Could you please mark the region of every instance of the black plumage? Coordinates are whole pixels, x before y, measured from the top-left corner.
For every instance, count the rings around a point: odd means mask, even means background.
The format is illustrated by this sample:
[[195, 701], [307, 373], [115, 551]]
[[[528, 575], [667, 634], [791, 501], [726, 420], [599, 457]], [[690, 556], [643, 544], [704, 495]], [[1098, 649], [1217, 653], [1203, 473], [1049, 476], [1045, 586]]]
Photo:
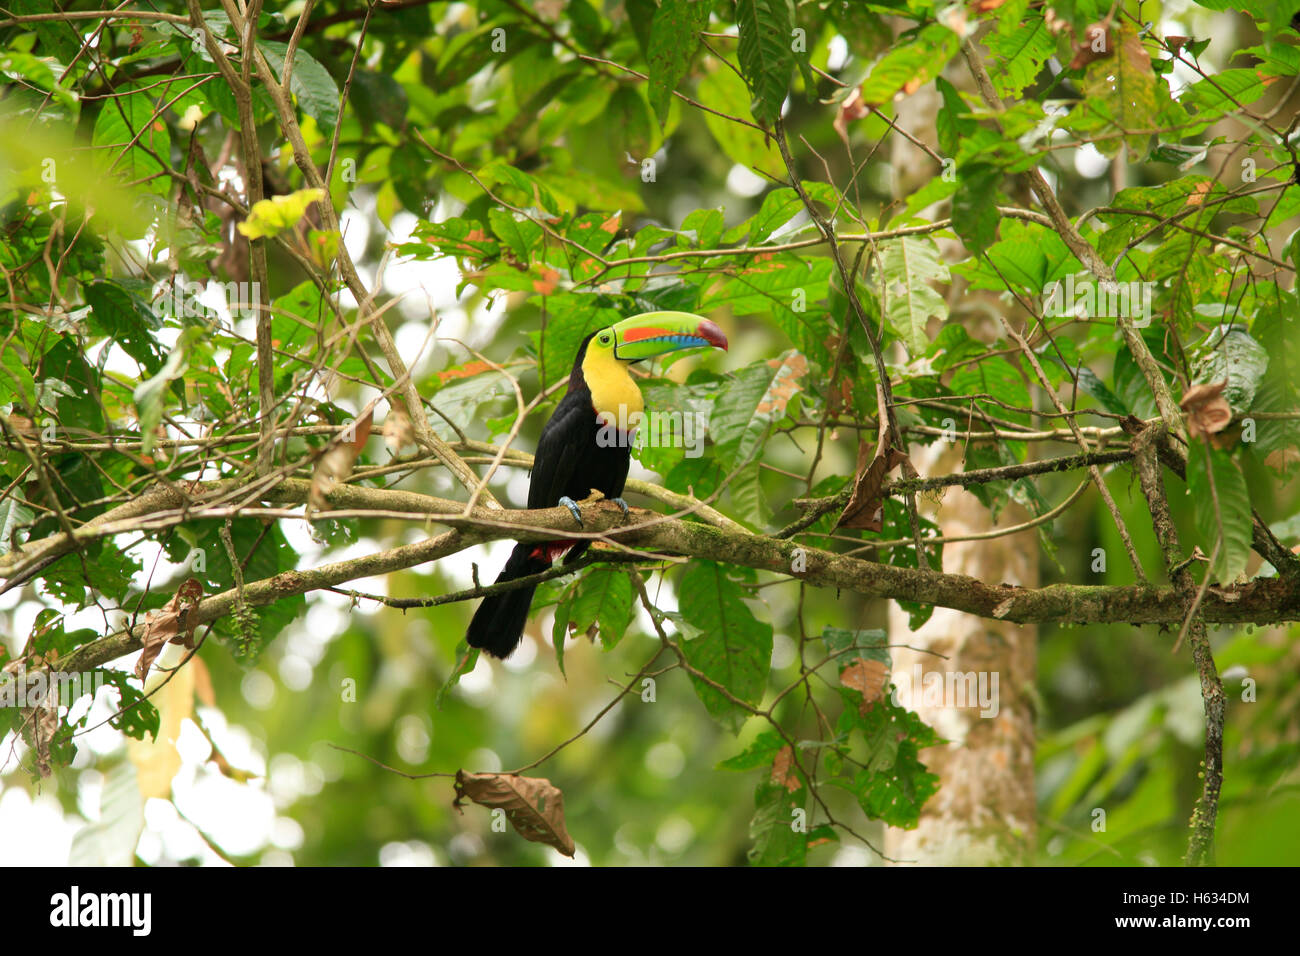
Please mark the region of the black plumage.
[[[596, 440], [601, 427], [582, 369], [587, 349], [596, 332], [584, 339], [575, 358], [567, 392], [542, 430], [533, 465], [527, 504], [530, 509], [555, 507], [563, 496], [581, 502], [594, 488], [609, 498], [621, 497], [630, 464], [630, 442], [607, 443], [605, 448]], [[536, 587], [522, 587], [483, 599], [472, 619], [467, 632], [467, 643], [502, 659], [513, 652], [521, 638]], [[504, 583], [550, 568], [553, 558], [567, 550], [566, 564], [576, 561], [589, 547], [586, 541], [561, 540], [537, 543], [518, 543], [495, 583]]]

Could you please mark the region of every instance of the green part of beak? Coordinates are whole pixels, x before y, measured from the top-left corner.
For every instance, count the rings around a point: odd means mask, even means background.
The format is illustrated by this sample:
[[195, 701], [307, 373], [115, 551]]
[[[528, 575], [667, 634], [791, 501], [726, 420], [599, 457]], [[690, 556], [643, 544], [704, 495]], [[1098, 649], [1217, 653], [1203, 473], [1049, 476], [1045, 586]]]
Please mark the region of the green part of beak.
[[685, 349], [709, 347], [728, 349], [727, 339], [718, 326], [708, 319], [692, 313], [666, 311], [645, 313], [622, 320], [611, 327], [615, 337], [614, 356], [621, 361], [637, 361]]

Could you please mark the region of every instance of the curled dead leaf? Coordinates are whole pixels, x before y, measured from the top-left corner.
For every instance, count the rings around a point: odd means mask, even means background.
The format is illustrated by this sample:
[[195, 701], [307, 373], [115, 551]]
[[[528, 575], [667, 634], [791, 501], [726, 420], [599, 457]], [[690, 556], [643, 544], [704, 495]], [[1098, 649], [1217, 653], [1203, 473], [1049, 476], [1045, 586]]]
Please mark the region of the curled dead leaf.
[[570, 857], [575, 855], [575, 845], [566, 828], [562, 792], [546, 779], [499, 773], [472, 773], [458, 770], [455, 787], [457, 795], [453, 805], [460, 809], [461, 801], [467, 798], [477, 804], [493, 809], [501, 808], [516, 831], [527, 840], [543, 843]]
[[857, 473], [852, 494], [837, 524], [836, 528], [859, 528], [874, 531], [882, 531], [883, 499], [881, 489], [888, 474], [907, 457], [894, 448], [885, 453], [879, 453], [868, 462], [869, 451], [864, 443], [859, 447]]
[[1179, 405], [1186, 414], [1189, 437], [1194, 439], [1203, 438], [1223, 430], [1232, 419], [1232, 412], [1229, 404], [1222, 394], [1228, 383], [1226, 380], [1218, 383], [1193, 385], [1185, 393]]
[[154, 661], [168, 642], [182, 645], [190, 649], [194, 648], [193, 637], [197, 619], [194, 613], [202, 596], [202, 583], [191, 577], [182, 583], [173, 599], [165, 608], [148, 612], [145, 618], [142, 639], [142, 650], [134, 671], [135, 676], [144, 682]]

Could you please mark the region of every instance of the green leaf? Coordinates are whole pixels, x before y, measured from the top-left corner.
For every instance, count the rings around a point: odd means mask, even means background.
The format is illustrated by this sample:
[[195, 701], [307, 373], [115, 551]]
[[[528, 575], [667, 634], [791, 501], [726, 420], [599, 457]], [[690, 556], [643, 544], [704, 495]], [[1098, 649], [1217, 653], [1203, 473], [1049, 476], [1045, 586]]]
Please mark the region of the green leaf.
[[997, 189], [1002, 177], [1000, 169], [990, 163], [968, 163], [959, 170], [959, 185], [954, 197], [952, 214], [953, 228], [962, 239], [969, 251], [977, 255], [987, 249], [995, 241], [1000, 217], [996, 205]]
[[531, 263], [533, 257], [532, 250], [542, 237], [542, 229], [538, 224], [529, 219], [518, 217], [513, 213], [497, 207], [492, 207], [487, 214], [494, 234], [504, 243], [509, 246], [518, 261], [523, 264]]
[[758, 734], [748, 747], [739, 754], [721, 761], [716, 768], [737, 771], [743, 771], [769, 767], [784, 743], [781, 737], [773, 730], [767, 729]]
[[1202, 442], [1195, 442], [1187, 466], [1187, 490], [1192, 499], [1200, 548], [1207, 556], [1211, 554], [1222, 530], [1222, 538], [1217, 557], [1209, 572], [1214, 580], [1226, 584], [1234, 582], [1245, 572], [1251, 549], [1252, 517], [1249, 493], [1242, 473], [1227, 451], [1213, 448]]
[[[889, 667], [891, 663], [888, 634], [882, 629], [862, 629], [852, 630], [829, 626], [825, 626], [821, 636], [831, 654], [840, 656], [843, 661], [847, 661], [851, 656], [860, 656], [866, 659], [879, 661]], [[856, 651], [856, 654], [850, 655], [848, 651]]]
[[[737, 123], [713, 112], [705, 112], [704, 119], [709, 131], [724, 153], [731, 161], [748, 169], [752, 167], [772, 175], [781, 175], [784, 169], [779, 153], [772, 140], [760, 131]], [[702, 104], [719, 113], [743, 118], [749, 109], [749, 95], [744, 81], [726, 66], [718, 66], [700, 82], [697, 93]]]
[[[1126, 24], [1120, 32], [1118, 47], [1112, 55], [1101, 57], [1087, 66], [1082, 86], [1088, 106], [1124, 132], [1149, 129], [1156, 125], [1156, 80], [1149, 57], [1139, 36]], [[1148, 134], [1134, 134], [1127, 137], [1126, 141], [1134, 157], [1144, 155]], [[1120, 139], [1103, 139], [1095, 145], [1106, 156], [1114, 156], [1120, 148]]]
[[738, 0], [736, 7], [736, 20], [739, 30], [738, 54], [741, 71], [752, 94], [751, 113], [760, 124], [768, 127], [779, 117], [781, 108], [788, 91], [795, 58], [792, 47], [792, 32], [786, 0]]
[[161, 318], [141, 299], [116, 283], [100, 280], [84, 286], [84, 294], [90, 309], [89, 326], [93, 334], [107, 336], [152, 374], [156, 374], [163, 366], [162, 352], [151, 333], [162, 326]]
[[480, 649], [470, 647], [463, 638], [456, 646], [455, 653], [457, 663], [445, 682], [440, 687], [435, 698], [435, 707], [440, 711], [447, 695], [459, 682], [461, 678], [475, 669], [480, 655]]
[[756, 363], [738, 372], [716, 401], [710, 419], [710, 430], [722, 451], [725, 460], [735, 467], [755, 457], [770, 426], [784, 417], [791, 398], [803, 389], [801, 379], [808, 373], [807, 359], [797, 350], [790, 349], [776, 359]]
[[761, 208], [751, 221], [749, 233], [750, 244], [756, 244], [764, 242], [776, 231], [787, 224], [803, 210], [803, 205], [796, 192], [790, 187], [780, 187], [769, 192], [764, 198]]
[[851, 788], [868, 818], [881, 820], [890, 825], [910, 829], [917, 825], [922, 806], [938, 789], [939, 779], [919, 760], [919, 750], [937, 743], [936, 735], [917, 715], [895, 704], [888, 695], [877, 701], [863, 714], [860, 709], [861, 694], [852, 690], [842, 688], [841, 693], [846, 705], [839, 722], [839, 730], [860, 730], [866, 740], [867, 758], [852, 779]]
[[661, 126], [667, 117], [673, 91], [688, 69], [700, 42], [698, 34], [707, 27], [709, 18], [709, 4], [695, 0], [665, 0], [654, 15], [646, 56], [649, 66], [649, 101]]
[[[295, 53], [290, 83], [291, 90], [303, 111], [312, 117], [325, 131], [332, 131], [338, 116], [340, 104], [340, 96], [337, 84], [327, 70], [300, 46]], [[284, 61], [288, 48], [287, 44], [264, 39], [257, 44], [278, 79], [283, 80]]]
[[805, 863], [808, 838], [801, 797], [806, 792], [803, 787], [793, 793], [784, 786], [765, 779], [758, 784], [755, 794], [756, 810], [750, 824], [750, 836], [753, 843], [747, 855], [752, 866], [801, 866]]
[[881, 298], [885, 305], [885, 316], [890, 325], [907, 346], [912, 355], [919, 356], [926, 352], [929, 341], [927, 330], [929, 320], [933, 318], [946, 319], [948, 314], [946, 301], [930, 285], [930, 281], [946, 281], [949, 277], [948, 267], [940, 260], [937, 244], [927, 237], [905, 237], [881, 243], [880, 276], [884, 287]]
[[987, 34], [983, 41], [994, 57], [988, 72], [998, 94], [1005, 99], [1018, 99], [1024, 90], [1034, 82], [1046, 62], [1055, 52], [1056, 42], [1041, 16], [1036, 16], [1007, 35], [997, 31]]
[[940, 74], [944, 66], [957, 52], [958, 42], [956, 34], [946, 27], [932, 23], [923, 29], [914, 39], [892, 49], [876, 63], [860, 88], [860, 95], [863, 102], [870, 105], [879, 106], [891, 101], [900, 90], [913, 90]]
[[1235, 416], [1251, 409], [1259, 385], [1268, 369], [1269, 357], [1267, 350], [1243, 330], [1220, 327], [1213, 332], [1205, 344], [1206, 351], [1194, 365], [1192, 384], [1215, 384], [1226, 381], [1227, 385], [1222, 394]]
[[955, 87], [945, 78], [941, 76], [936, 78], [936, 86], [942, 97], [944, 104], [936, 116], [936, 129], [939, 147], [947, 157], [953, 157], [957, 155], [961, 138], [969, 134], [975, 127], [975, 122], [964, 114], [970, 112]]
[[599, 634], [604, 650], [613, 649], [625, 634], [633, 618], [633, 585], [625, 569], [601, 567], [593, 569], [576, 584], [576, 593], [569, 610], [568, 619], [580, 636], [594, 624], [598, 626]]
[[35, 517], [34, 512], [11, 494], [0, 501], [0, 556], [13, 550], [13, 536], [24, 526], [30, 527]]
[[570, 612], [572, 606], [571, 589], [566, 589], [565, 595], [556, 604], [552, 629], [552, 641], [556, 657], [557, 666], [562, 674], [566, 676], [564, 664], [565, 645], [570, 632], [569, 625]]
[[97, 150], [96, 167], [103, 175], [135, 184], [149, 178], [148, 188], [164, 197], [171, 191], [172, 181], [165, 173], [164, 163], [170, 162], [170, 133], [161, 115], [155, 115], [157, 108], [150, 92], [137, 91], [107, 99], [96, 120], [92, 134], [92, 144]]
[[115, 715], [111, 721], [112, 725], [128, 736], [144, 742], [146, 735], [156, 741], [160, 726], [161, 715], [157, 708], [144, 694], [143, 690], [132, 683], [133, 675], [125, 671], [102, 669], [97, 668], [91, 673], [101, 675], [106, 683], [120, 692]]
[[[695, 559], [687, 567], [678, 586], [679, 603], [682, 619], [698, 632], [681, 643], [681, 648], [691, 666], [728, 691], [731, 696], [752, 706], [760, 702], [771, 660], [773, 633], [771, 625], [757, 620], [744, 601], [744, 591], [727, 574], [725, 566]], [[716, 688], [692, 675], [693, 686], [709, 713], [736, 733], [749, 714]]]

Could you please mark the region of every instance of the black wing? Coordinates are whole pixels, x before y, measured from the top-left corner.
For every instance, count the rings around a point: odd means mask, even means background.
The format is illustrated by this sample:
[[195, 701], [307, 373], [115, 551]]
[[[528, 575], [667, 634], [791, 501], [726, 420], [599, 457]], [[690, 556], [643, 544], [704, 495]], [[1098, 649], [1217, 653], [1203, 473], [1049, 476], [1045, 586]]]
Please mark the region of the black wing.
[[542, 431], [537, 447], [528, 496], [529, 509], [555, 506], [567, 492], [575, 476], [575, 471], [584, 457], [581, 452], [585, 445], [594, 443], [595, 413], [591, 406], [590, 393], [585, 389], [570, 389]]

